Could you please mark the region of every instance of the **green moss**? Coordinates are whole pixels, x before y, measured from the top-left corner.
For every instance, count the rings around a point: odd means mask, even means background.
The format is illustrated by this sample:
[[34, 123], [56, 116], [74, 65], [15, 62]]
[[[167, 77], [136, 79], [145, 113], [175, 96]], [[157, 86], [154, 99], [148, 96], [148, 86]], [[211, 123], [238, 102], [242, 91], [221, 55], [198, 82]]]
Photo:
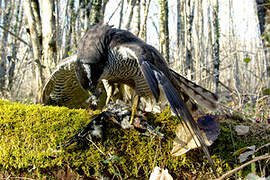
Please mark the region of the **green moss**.
[[[163, 139], [145, 136], [134, 130], [124, 130], [114, 124], [109, 123], [103, 142], [88, 143], [88, 146], [83, 144], [74, 144], [65, 149], [57, 147], [65, 142], [80, 129], [90, 122], [91, 116], [100, 112], [81, 109], [70, 109], [63, 107], [56, 107], [37, 105], [28, 105], [4, 101], [0, 101], [0, 178], [11, 175], [35, 178], [43, 178], [44, 176], [50, 179], [56, 178], [59, 170], [66, 172], [71, 171], [78, 176], [80, 175], [98, 177], [101, 173], [110, 177], [115, 176], [120, 176], [125, 179], [127, 178], [144, 179], [150, 175], [152, 169], [157, 165], [161, 166], [166, 165], [170, 172], [175, 178], [192, 176], [192, 174], [203, 175], [205, 179], [213, 177], [210, 167], [202, 151], [198, 150], [194, 150], [180, 157], [174, 157], [169, 154], [172, 148], [174, 136], [174, 129], [179, 122], [173, 117], [168, 109], [161, 114], [153, 115], [148, 115], [149, 123], [163, 127], [159, 130], [167, 136]], [[222, 132], [218, 140], [210, 149], [213, 158], [217, 167], [219, 175], [235, 167], [237, 162], [231, 154], [238, 149], [255, 144], [262, 145], [268, 140], [261, 138], [260, 142], [256, 138], [246, 137], [237, 137], [234, 131], [230, 130], [229, 126], [233, 126], [237, 123], [227, 122], [222, 123]], [[234, 147], [232, 144], [232, 139], [234, 139]]]

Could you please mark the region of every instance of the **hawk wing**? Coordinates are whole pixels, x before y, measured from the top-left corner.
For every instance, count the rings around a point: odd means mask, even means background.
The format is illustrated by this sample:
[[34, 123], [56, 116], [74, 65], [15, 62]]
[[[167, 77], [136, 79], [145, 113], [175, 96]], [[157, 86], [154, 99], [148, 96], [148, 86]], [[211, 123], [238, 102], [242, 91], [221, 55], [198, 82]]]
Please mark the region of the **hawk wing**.
[[[184, 120], [180, 123], [184, 123], [187, 128], [188, 133], [195, 134], [196, 138], [194, 140], [197, 138], [212, 167], [213, 171], [216, 173], [215, 167], [213, 161], [210, 156], [208, 149], [197, 123], [193, 118], [181, 96], [181, 92], [178, 90], [182, 88], [179, 84], [180, 79], [168, 67], [166, 63], [160, 54], [160, 53], [151, 46], [143, 44], [132, 43], [127, 45], [122, 45], [128, 47], [136, 56], [137, 61], [145, 79], [154, 97], [158, 100], [160, 95], [160, 89], [163, 91], [167, 99], [171, 106], [172, 111], [175, 113], [179, 120]], [[205, 97], [194, 90], [196, 90], [191, 89], [192, 92], [198, 96]], [[183, 87], [188, 88], [186, 80], [186, 85]], [[211, 96], [217, 97], [212, 93]], [[215, 104], [215, 102], [212, 103]]]
[[159, 87], [160, 85], [165, 94], [167, 99], [171, 106], [173, 112], [175, 113], [179, 120], [183, 120], [183, 121], [186, 126], [186, 127], [190, 127], [192, 128], [187, 130], [192, 134], [192, 130], [193, 131], [197, 138], [213, 169], [215, 172], [215, 167], [213, 161], [210, 156], [207, 146], [203, 138], [200, 130], [197, 123], [196, 123], [184, 102], [176, 88], [174, 87], [172, 83], [165, 75], [162, 71], [158, 70], [155, 66], [144, 59], [140, 59], [140, 66], [144, 76], [148, 83], [151, 90], [152, 91], [154, 96], [155, 96], [160, 93], [159, 92]]
[[48, 105], [52, 105], [65, 106], [71, 108], [84, 108], [88, 106], [87, 100], [90, 96], [88, 92], [81, 85], [78, 80], [75, 70], [77, 56], [75, 55], [72, 56], [67, 58], [62, 61], [53, 72], [43, 88], [42, 97], [42, 103]]

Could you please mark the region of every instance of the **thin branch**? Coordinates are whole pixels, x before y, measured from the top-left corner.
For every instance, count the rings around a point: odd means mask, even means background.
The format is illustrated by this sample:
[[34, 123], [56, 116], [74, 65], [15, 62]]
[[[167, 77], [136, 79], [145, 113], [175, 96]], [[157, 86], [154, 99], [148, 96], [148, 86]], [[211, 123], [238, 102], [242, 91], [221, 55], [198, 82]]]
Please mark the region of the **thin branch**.
[[0, 28], [7, 32], [23, 43], [28, 46], [31, 47], [26, 41], [19, 37], [15, 34], [4, 27], [0, 25]]
[[251, 160], [248, 162], [230, 171], [226, 173], [220, 177], [215, 180], [221, 180], [231, 175], [241, 169], [242, 169], [250, 164], [251, 164], [257, 161], [266, 159], [270, 159], [270, 155], [266, 154], [258, 157], [256, 157], [252, 160]]
[[117, 6], [117, 7], [113, 12], [109, 18], [106, 24], [109, 24], [110, 21], [120, 6], [121, 5], [121, 1], [120, 1]]

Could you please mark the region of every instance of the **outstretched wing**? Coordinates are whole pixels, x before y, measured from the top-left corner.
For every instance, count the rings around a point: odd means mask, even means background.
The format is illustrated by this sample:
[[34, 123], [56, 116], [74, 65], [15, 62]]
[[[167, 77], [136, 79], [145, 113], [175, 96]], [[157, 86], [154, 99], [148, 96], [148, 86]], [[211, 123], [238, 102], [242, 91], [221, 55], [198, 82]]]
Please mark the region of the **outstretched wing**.
[[46, 105], [52, 105], [65, 106], [71, 108], [84, 108], [88, 106], [87, 102], [86, 102], [89, 97], [89, 93], [81, 86], [76, 75], [75, 68], [75, 63], [77, 59], [77, 55], [74, 55], [63, 60], [57, 67], [51, 75], [50, 77], [46, 83], [43, 89], [42, 96], [42, 103]]
[[[176, 88], [174, 87], [173, 83], [163, 72], [160, 67], [158, 68], [153, 64], [151, 62], [152, 60], [149, 61], [143, 54], [141, 57], [139, 55], [138, 60], [139, 64], [145, 78], [153, 94], [156, 98], [159, 93], [159, 86], [163, 90], [166, 97], [171, 106], [172, 110], [180, 120], [182, 119], [187, 128], [188, 127], [192, 127], [190, 128], [192, 129], [188, 128], [189, 133], [193, 134], [192, 131], [193, 131], [203, 149], [203, 150], [207, 157], [209, 162], [211, 165], [214, 172], [216, 173], [215, 167], [213, 161], [210, 156], [206, 143], [205, 143], [200, 130], [198, 126], [188, 109]], [[156, 59], [155, 61], [162, 61], [162, 59]], [[197, 141], [194, 138], [195, 142]], [[154, 63], [158, 64], [158, 62]]]

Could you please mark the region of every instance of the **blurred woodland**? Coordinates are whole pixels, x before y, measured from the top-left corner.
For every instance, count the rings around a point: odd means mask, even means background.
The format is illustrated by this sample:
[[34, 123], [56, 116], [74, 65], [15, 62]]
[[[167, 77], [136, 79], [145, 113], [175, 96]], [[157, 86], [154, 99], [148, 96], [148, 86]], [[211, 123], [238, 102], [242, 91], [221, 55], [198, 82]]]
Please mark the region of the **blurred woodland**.
[[193, 81], [217, 94], [220, 98], [220, 106], [216, 114], [229, 114], [237, 119], [243, 119], [253, 122], [270, 124], [270, 0], [264, 0], [136, 0], [8, 0], [0, 0], [0, 99], [33, 104], [39, 103], [42, 90], [47, 78], [61, 60], [76, 53], [77, 45], [80, 39], [90, 26], [99, 23], [113, 25], [114, 27], [128, 30], [155, 47], [161, 52], [171, 68]]
[[[270, 36], [269, 32], [270, 24], [269, 16], [270, 12], [267, 0], [248, 0], [241, 7], [233, 0], [226, 1], [212, 0], [197, 1], [193, 0], [184, 1], [180, 0], [174, 1], [158, 0], [120, 0], [116, 1], [104, 0], [61, 0], [57, 1], [47, 0], [0, 0], [0, 35], [1, 39], [0, 46], [0, 92], [2, 98], [16, 101], [38, 103], [42, 87], [49, 75], [61, 59], [76, 53], [76, 48], [78, 41], [91, 25], [98, 23], [106, 23], [122, 29], [127, 29], [154, 46], [160, 51], [173, 69], [195, 82], [215, 92], [220, 96], [221, 104], [230, 106], [235, 110], [241, 110], [245, 108], [260, 108], [261, 104], [269, 105], [270, 76], [269, 47]], [[260, 117], [264, 119], [269, 118], [269, 112]], [[254, 110], [259, 113], [260, 109]]]

